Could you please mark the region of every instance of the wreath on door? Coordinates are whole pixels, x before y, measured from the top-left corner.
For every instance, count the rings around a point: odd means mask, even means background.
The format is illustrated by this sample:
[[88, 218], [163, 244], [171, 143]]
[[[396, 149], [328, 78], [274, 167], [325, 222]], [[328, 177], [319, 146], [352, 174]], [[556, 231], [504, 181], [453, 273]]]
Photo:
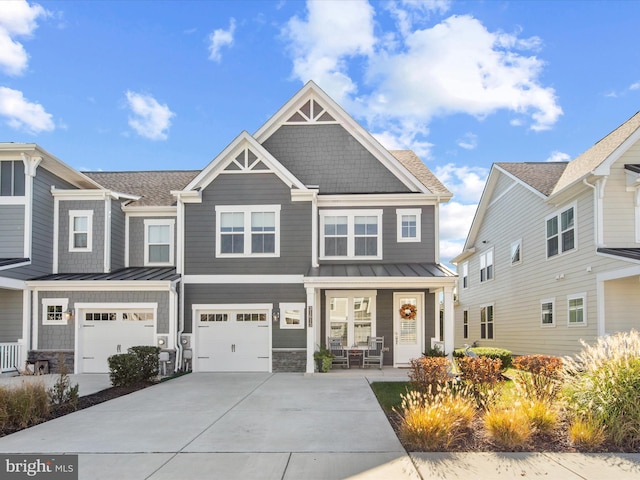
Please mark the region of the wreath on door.
[[415, 319], [417, 315], [417, 308], [415, 305], [409, 304], [403, 304], [400, 309], [399, 311], [400, 315], [403, 319]]

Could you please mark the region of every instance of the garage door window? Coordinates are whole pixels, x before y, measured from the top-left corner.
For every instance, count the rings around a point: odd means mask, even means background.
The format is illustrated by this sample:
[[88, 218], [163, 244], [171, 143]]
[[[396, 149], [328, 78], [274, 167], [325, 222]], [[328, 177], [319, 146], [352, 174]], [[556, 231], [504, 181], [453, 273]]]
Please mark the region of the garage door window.
[[228, 320], [228, 315], [226, 314], [225, 314], [204, 313], [200, 315], [200, 321], [203, 322], [227, 322]]
[[85, 315], [85, 321], [115, 321], [117, 314], [114, 312], [86, 312]]
[[267, 315], [263, 313], [237, 313], [236, 316], [236, 321], [241, 322], [266, 322]]
[[146, 321], [153, 320], [153, 312], [123, 312], [122, 317], [122, 321]]

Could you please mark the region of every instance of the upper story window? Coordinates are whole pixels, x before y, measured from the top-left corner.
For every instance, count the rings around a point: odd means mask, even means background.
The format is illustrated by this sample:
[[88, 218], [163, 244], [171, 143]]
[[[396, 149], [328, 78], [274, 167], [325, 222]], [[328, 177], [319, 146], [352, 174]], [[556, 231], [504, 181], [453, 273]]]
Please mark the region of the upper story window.
[[461, 280], [462, 284], [462, 288], [465, 289], [469, 287], [469, 283], [468, 272], [469, 267], [468, 262], [464, 262], [461, 266], [462, 273]]
[[348, 211], [338, 210], [325, 210], [320, 212], [321, 230], [321, 257], [326, 259], [353, 258], [369, 258], [382, 259], [382, 236], [381, 232], [382, 218], [382, 210], [352, 210]]
[[521, 263], [522, 259], [522, 240], [520, 239], [511, 243], [511, 265], [516, 265]]
[[92, 252], [92, 225], [93, 211], [89, 210], [69, 210], [69, 252]]
[[68, 321], [68, 298], [44, 298], [42, 301], [42, 325], [67, 325]]
[[242, 257], [246, 256], [265, 257], [277, 257], [280, 253], [280, 205], [257, 205], [255, 206], [216, 206], [216, 255], [220, 257]]
[[480, 257], [480, 281], [483, 282], [490, 280], [494, 278], [493, 248], [483, 253]]
[[145, 266], [168, 265], [173, 265], [174, 261], [174, 250], [173, 245], [175, 220], [171, 219], [144, 219], [144, 225], [145, 253], [144, 262]]
[[25, 196], [25, 180], [24, 163], [21, 161], [0, 161], [0, 196]]
[[546, 219], [547, 258], [575, 249], [575, 205], [562, 210]]
[[421, 209], [396, 209], [397, 219], [397, 242], [421, 242]]

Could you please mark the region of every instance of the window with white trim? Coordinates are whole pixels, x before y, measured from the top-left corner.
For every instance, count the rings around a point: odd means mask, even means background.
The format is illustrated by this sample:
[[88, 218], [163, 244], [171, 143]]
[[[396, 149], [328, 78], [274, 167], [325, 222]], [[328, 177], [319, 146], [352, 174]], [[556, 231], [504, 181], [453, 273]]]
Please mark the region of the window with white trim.
[[368, 337], [376, 335], [376, 291], [327, 291], [326, 302], [326, 329], [328, 337], [337, 337], [342, 339], [343, 345], [366, 345]]
[[68, 307], [68, 298], [44, 298], [42, 301], [42, 325], [67, 325], [68, 321], [67, 315]]
[[324, 210], [320, 212], [321, 250], [321, 258], [328, 259], [361, 258], [374, 259], [382, 259], [382, 209], [368, 209], [366, 210]]
[[92, 252], [92, 228], [93, 210], [69, 210], [69, 252]]
[[20, 160], [18, 161], [0, 161], [0, 196], [25, 196], [25, 181], [24, 162]]
[[575, 233], [576, 224], [575, 216], [575, 204], [546, 218], [546, 240], [547, 258], [549, 258], [573, 250], [576, 246], [575, 242], [576, 238]]
[[555, 326], [555, 303], [554, 299], [546, 299], [541, 301], [541, 326]]
[[586, 303], [586, 293], [581, 293], [567, 296], [568, 306], [568, 326], [587, 326]]
[[421, 216], [422, 210], [418, 208], [414, 209], [396, 209], [397, 221], [397, 242], [421, 242]]
[[468, 273], [469, 267], [468, 262], [464, 262], [461, 267], [462, 272], [461, 281], [463, 290], [469, 287], [469, 282]]
[[144, 265], [147, 266], [173, 265], [174, 261], [174, 249], [173, 247], [175, 219], [144, 219], [144, 240], [145, 244]]
[[463, 311], [463, 339], [468, 339], [469, 337], [469, 313], [467, 309], [466, 309], [464, 310]]
[[485, 305], [480, 307], [480, 335], [481, 339], [494, 339], [494, 309], [493, 305]]
[[230, 206], [216, 206], [216, 257], [278, 257], [280, 253], [280, 205]]
[[280, 329], [303, 329], [305, 326], [305, 303], [279, 303], [280, 319]]
[[494, 278], [493, 252], [493, 248], [483, 253], [480, 257], [480, 282], [484, 282], [490, 280]]
[[511, 245], [511, 265], [516, 265], [521, 263], [522, 259], [522, 240], [520, 239], [515, 241]]

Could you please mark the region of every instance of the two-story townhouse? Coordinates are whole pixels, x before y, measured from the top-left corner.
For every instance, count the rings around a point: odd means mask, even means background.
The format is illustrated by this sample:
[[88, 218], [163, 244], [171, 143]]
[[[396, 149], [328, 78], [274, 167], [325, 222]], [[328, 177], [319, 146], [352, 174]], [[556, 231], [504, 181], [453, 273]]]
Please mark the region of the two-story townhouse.
[[455, 342], [457, 346], [475, 343], [506, 348], [517, 354], [569, 355], [581, 350], [580, 339], [591, 343], [599, 336], [640, 327], [640, 166], [640, 114], [636, 114], [571, 162], [543, 163], [498, 163], [493, 165], [462, 253], [454, 259], [459, 274], [455, 325]]
[[[449, 352], [453, 346], [453, 291], [456, 275], [438, 262], [438, 206], [452, 196], [412, 151], [387, 151], [314, 83], [310, 81], [253, 135], [243, 132], [201, 171], [119, 172], [66, 172], [67, 183], [46, 182], [41, 194], [47, 198], [49, 211], [42, 221], [49, 229], [42, 235], [48, 267], [26, 276], [20, 299], [23, 337], [30, 358], [54, 361], [62, 353], [75, 372], [107, 372], [107, 357], [134, 345], [157, 345], [172, 355], [172, 365], [178, 369], [186, 360], [197, 371], [314, 371], [313, 353], [330, 336], [340, 336], [348, 346], [365, 344], [368, 336], [385, 337], [385, 365], [403, 366], [442, 338]], [[404, 319], [399, 306], [411, 303], [416, 314]], [[440, 303], [444, 303], [445, 327], [440, 332]], [[25, 256], [12, 253], [5, 258], [18, 262]], [[11, 144], [17, 155], [25, 145]]]

